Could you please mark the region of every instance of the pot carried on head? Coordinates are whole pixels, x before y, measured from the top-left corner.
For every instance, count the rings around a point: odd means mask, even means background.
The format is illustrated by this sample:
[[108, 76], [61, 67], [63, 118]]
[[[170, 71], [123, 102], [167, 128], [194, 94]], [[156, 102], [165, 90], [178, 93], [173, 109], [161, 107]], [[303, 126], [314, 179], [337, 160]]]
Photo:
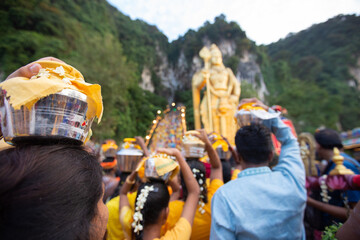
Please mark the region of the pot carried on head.
[[204, 156], [205, 147], [205, 143], [195, 136], [195, 134], [198, 134], [198, 132], [193, 130], [192, 131], [188, 131], [186, 132], [184, 137], [183, 138], [183, 149], [182, 147], [183, 154], [185, 158], [200, 158]]
[[209, 139], [212, 144], [212, 146], [216, 151], [220, 159], [228, 160], [231, 156], [231, 151], [229, 150], [229, 146], [228, 144], [221, 135], [214, 132], [210, 134], [209, 135]]
[[138, 176], [141, 178], [145, 181], [146, 181], [150, 179], [160, 179], [166, 182], [170, 180], [176, 176], [180, 169], [179, 164], [175, 161], [175, 157], [164, 154], [158, 153], [154, 153], [149, 157], [144, 159], [139, 165], [136, 170], [138, 172]]
[[141, 160], [144, 154], [140, 146], [136, 144], [136, 139], [134, 138], [125, 138], [122, 147], [122, 149], [116, 153], [116, 156], [118, 164], [120, 171], [125, 172], [131, 172], [136, 169], [137, 166]]
[[10, 79], [0, 83], [0, 121], [2, 134], [6, 142], [15, 145], [22, 142], [32, 142], [37, 141], [45, 143], [54, 142], [61, 142], [81, 145], [89, 136], [91, 125], [96, 116], [100, 121], [102, 113], [102, 102], [100, 86], [95, 84], [93, 85], [85, 82], [81, 73], [71, 66], [63, 63], [48, 61], [40, 61], [38, 62], [42, 67], [38, 74], [30, 78], [18, 77]]

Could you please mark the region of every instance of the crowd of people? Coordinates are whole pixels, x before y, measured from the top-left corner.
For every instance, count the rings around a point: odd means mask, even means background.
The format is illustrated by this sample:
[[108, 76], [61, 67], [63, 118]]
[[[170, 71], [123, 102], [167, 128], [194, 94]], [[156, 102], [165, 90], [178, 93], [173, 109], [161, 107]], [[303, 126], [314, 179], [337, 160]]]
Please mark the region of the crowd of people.
[[[155, 153], [150, 153], [140, 137], [135, 138], [145, 157], [141, 164], [151, 157], [162, 156], [171, 156], [181, 169], [178, 174], [172, 166], [174, 173], [169, 179], [153, 178], [145, 179], [139, 167], [130, 172], [120, 172], [113, 152], [107, 155], [96, 155], [87, 147], [61, 143], [56, 144], [28, 142], [11, 147], [6, 145], [0, 149], [0, 239], [195, 239], [321, 239], [321, 232], [333, 224], [338, 227], [333, 236], [339, 239], [360, 239], [360, 231], [358, 227], [360, 222], [360, 191], [350, 189], [329, 191], [328, 202], [322, 201], [321, 191], [307, 191], [304, 165], [302, 161], [298, 142], [291, 130], [278, 116], [255, 124], [244, 126], [237, 130], [235, 138], [235, 147], [230, 145], [231, 159], [220, 159], [211, 141], [210, 134], [198, 129], [194, 136], [202, 142], [209, 160], [204, 163], [202, 159], [190, 155], [185, 156], [179, 148], [158, 148]], [[324, 165], [319, 165], [319, 175], [327, 175], [335, 166], [333, 160], [333, 147], [342, 148], [342, 143], [338, 133], [328, 128], [315, 132], [318, 158]], [[7, 78], [24, 77], [30, 78], [38, 73], [42, 67], [36, 63], [32, 63], [19, 69]], [[350, 169], [356, 174], [360, 174], [360, 164], [345, 153], [341, 153], [344, 158], [344, 166]], [[256, 98], [240, 100], [240, 105], [249, 103], [270, 113], [275, 112]], [[275, 155], [271, 136], [272, 132], [281, 144], [281, 149], [277, 164], [272, 166]], [[107, 142], [103, 152], [119, 147], [113, 142]], [[61, 61], [53, 58], [47, 58], [48, 61]]]

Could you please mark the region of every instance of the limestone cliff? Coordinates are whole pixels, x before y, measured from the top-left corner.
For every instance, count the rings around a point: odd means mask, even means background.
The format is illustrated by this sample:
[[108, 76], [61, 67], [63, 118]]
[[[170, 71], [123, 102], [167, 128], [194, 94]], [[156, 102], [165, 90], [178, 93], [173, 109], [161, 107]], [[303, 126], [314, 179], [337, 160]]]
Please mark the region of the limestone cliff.
[[[158, 59], [160, 59], [160, 63], [154, 69], [156, 76], [161, 79], [161, 83], [163, 90], [161, 91], [162, 95], [166, 96], [170, 103], [174, 98], [175, 91], [190, 90], [191, 88], [191, 80], [194, 73], [203, 67], [203, 61], [198, 54], [192, 56], [191, 61], [187, 60], [184, 53], [184, 49], [181, 49], [175, 64], [170, 64], [168, 59], [165, 53], [159, 49], [157, 50]], [[227, 59], [234, 57], [239, 59], [236, 69], [233, 69], [235, 75], [239, 82], [247, 82], [255, 89], [260, 99], [263, 99], [268, 92], [259, 64], [256, 62], [257, 56], [256, 54], [250, 51], [243, 51], [241, 55], [236, 53], [238, 52], [236, 44], [234, 40], [223, 39], [217, 44], [223, 55], [224, 63], [226, 67], [231, 67], [226, 64]], [[143, 70], [141, 87], [152, 92], [156, 91], [153, 84], [149, 84], [149, 77], [151, 79], [151, 73], [146, 65]], [[203, 46], [211, 47], [212, 42], [206, 37], [202, 39]]]

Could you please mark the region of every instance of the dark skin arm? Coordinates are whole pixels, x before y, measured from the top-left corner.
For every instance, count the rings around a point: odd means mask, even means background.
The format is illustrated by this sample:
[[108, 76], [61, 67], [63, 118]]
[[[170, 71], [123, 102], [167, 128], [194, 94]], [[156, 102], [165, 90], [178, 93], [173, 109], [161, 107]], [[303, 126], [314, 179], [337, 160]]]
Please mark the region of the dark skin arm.
[[197, 137], [202, 141], [205, 143], [205, 149], [207, 152], [210, 160], [211, 168], [210, 181], [214, 179], [219, 179], [223, 182], [223, 178], [222, 167], [220, 159], [215, 150], [212, 146], [211, 142], [209, 140], [205, 130], [203, 129], [200, 130], [196, 130], [200, 133], [195, 135]]
[[228, 139], [223, 136], [222, 137], [227, 143], [229, 147], [229, 149], [233, 157], [236, 164], [237, 164], [236, 167], [237, 169], [238, 165], [241, 169], [240, 162], [237, 151], [232, 147], [228, 140]]
[[136, 178], [138, 172], [134, 171], [127, 177], [127, 180], [126, 180], [121, 188], [119, 196], [120, 196], [119, 209], [120, 212], [122, 208], [126, 206], [130, 206], [127, 196], [127, 193], [130, 191], [133, 184], [128, 183], [130, 182], [134, 182]]
[[144, 153], [145, 158], [146, 157], [150, 156], [150, 154], [145, 144], [144, 139], [140, 136], [136, 136], [135, 139], [136, 139], [136, 143], [140, 146]]
[[316, 208], [321, 211], [329, 214], [336, 218], [340, 219], [340, 220], [344, 221], [348, 218], [348, 214], [351, 213], [345, 208], [332, 205], [318, 201], [310, 197], [308, 197], [307, 202], [308, 205], [313, 207]]
[[180, 181], [179, 178], [180, 175], [175, 176], [172, 180], [170, 180], [168, 184], [171, 186], [173, 192], [172, 193], [170, 197], [170, 201], [178, 200], [180, 196], [180, 191], [181, 189], [179, 181]]
[[178, 149], [174, 148], [160, 148], [157, 152], [165, 153], [169, 155], [175, 156], [180, 166], [180, 169], [182, 173], [184, 180], [186, 186], [188, 190], [188, 196], [185, 202], [181, 216], [187, 220], [192, 226], [197, 206], [199, 199], [200, 192], [200, 188], [190, 168]]

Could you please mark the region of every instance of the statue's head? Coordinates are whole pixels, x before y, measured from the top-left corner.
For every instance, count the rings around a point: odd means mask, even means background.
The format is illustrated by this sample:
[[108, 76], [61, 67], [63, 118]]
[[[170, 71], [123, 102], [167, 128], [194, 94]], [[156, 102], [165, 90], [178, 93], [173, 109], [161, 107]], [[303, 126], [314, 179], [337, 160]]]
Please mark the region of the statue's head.
[[211, 61], [212, 65], [221, 65], [222, 63], [222, 54], [219, 48], [214, 44], [212, 44], [210, 49], [211, 55]]

